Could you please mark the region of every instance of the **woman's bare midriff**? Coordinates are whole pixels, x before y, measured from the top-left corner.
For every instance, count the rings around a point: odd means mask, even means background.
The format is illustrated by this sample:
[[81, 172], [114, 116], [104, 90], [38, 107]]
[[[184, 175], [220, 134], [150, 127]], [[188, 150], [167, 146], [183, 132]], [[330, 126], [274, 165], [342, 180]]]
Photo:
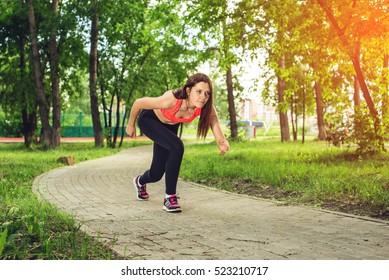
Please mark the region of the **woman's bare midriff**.
[[173, 125], [177, 123], [173, 122], [172, 122], [168, 120], [165, 118], [160, 110], [161, 109], [153, 109], [154, 112], [158, 118], [162, 123]]

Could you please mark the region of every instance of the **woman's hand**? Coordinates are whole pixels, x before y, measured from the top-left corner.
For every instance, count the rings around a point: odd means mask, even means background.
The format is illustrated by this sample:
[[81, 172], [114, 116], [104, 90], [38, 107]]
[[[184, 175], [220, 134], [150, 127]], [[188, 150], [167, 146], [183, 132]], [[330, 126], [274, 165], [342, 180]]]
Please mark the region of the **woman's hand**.
[[219, 152], [220, 155], [224, 155], [229, 149], [230, 148], [229, 143], [226, 139], [221, 139], [223, 140], [218, 140], [217, 143], [220, 151]]
[[135, 125], [132, 125], [128, 124], [126, 128], [126, 132], [130, 138], [136, 138], [136, 130]]

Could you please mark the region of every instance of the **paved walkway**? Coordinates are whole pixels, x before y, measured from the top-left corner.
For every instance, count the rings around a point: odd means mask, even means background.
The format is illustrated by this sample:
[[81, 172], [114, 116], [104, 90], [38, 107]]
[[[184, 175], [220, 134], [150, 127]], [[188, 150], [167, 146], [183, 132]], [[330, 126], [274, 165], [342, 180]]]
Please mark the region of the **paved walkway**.
[[35, 179], [33, 189], [38, 195], [67, 213], [72, 213], [82, 224], [82, 228], [90, 234], [108, 241], [115, 240], [113, 249], [128, 259], [147, 259], [158, 260], [181, 259], [189, 260], [194, 259], [252, 259], [277, 260], [292, 259], [299, 260], [328, 259], [375, 259], [389, 260], [389, 223], [381, 221], [304, 207], [290, 206], [275, 202], [215, 190], [180, 180], [178, 189], [183, 212], [173, 214], [162, 211], [162, 205], [164, 186], [163, 182], [148, 185], [149, 201], [137, 201], [131, 178], [147, 169], [151, 158], [151, 146], [143, 146], [126, 150], [116, 155], [107, 157], [57, 169], [44, 174]]

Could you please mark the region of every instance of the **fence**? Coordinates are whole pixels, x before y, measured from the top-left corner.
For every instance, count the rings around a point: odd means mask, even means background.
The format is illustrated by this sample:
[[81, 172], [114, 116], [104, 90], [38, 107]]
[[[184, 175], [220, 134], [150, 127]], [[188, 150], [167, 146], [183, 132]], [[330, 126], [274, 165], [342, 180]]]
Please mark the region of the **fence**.
[[[61, 137], [67, 137], [71, 138], [78, 137], [84, 138], [82, 137], [94, 137], [94, 133], [93, 126], [63, 126], [65, 127], [61, 127]], [[118, 136], [120, 137], [122, 132], [125, 128], [121, 127], [120, 127], [118, 132]], [[103, 135], [106, 135], [106, 132], [104, 126], [103, 129]], [[114, 132], [114, 127], [111, 132], [111, 136], [113, 136]]]
[[[65, 113], [61, 113], [61, 137], [93, 137], [94, 135], [92, 120], [91, 114], [85, 114], [81, 112], [77, 114]], [[106, 132], [104, 126], [104, 115], [100, 113], [100, 118], [103, 128], [103, 134], [105, 135]], [[114, 127], [116, 124], [116, 114], [112, 118], [112, 126]], [[119, 127], [118, 135], [120, 136], [124, 127]], [[124, 115], [125, 114], [120, 114], [120, 125], [121, 125]], [[111, 135], [113, 136], [113, 129], [112, 127]]]
[[[61, 112], [61, 137], [77, 138], [90, 137], [94, 137], [94, 133], [91, 114], [77, 113], [67, 113]], [[245, 137], [252, 138], [256, 136], [256, 130], [262, 127], [266, 127], [265, 123], [259, 122], [238, 121], [239, 125], [244, 128]], [[9, 129], [0, 129], [0, 136], [9, 137], [11, 136], [16, 137], [22, 137], [22, 128], [20, 123], [20, 128], [16, 128], [15, 124], [11, 125], [12, 131]], [[191, 124], [185, 124], [185, 130], [187, 133], [195, 135], [197, 128], [197, 123], [196, 121]], [[113, 136], [114, 130], [116, 123], [116, 115], [112, 115], [112, 125], [111, 136]], [[102, 125], [103, 135], [107, 135], [104, 127], [104, 116], [101, 112], [100, 117]], [[229, 121], [219, 120], [225, 130], [228, 130]], [[120, 138], [125, 127], [119, 127], [118, 135]], [[121, 126], [124, 114], [120, 114], [120, 124]], [[40, 130], [40, 125], [38, 124], [37, 134], [39, 134]], [[125, 131], [123, 135], [126, 135]]]

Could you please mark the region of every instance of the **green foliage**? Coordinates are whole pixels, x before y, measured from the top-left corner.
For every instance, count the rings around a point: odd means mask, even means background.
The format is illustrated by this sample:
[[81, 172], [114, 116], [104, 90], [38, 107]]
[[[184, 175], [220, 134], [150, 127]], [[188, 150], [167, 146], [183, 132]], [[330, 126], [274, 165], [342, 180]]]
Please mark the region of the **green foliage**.
[[355, 144], [358, 148], [353, 151], [355, 157], [367, 157], [382, 153], [386, 151], [385, 147], [383, 144], [384, 126], [381, 126], [379, 131], [375, 131], [374, 123], [368, 110], [364, 104], [356, 107], [356, 110], [354, 114], [349, 114], [345, 116], [344, 112], [340, 113], [336, 112], [327, 115], [327, 120], [330, 125], [328, 132], [328, 140], [336, 146], [346, 143], [349, 145]]
[[12, 113], [11, 112], [7, 113], [4, 113], [0, 108], [0, 136], [13, 137], [20, 137], [22, 134], [22, 124], [20, 119]]
[[28, 32], [27, 6], [20, 1], [0, 1], [0, 8], [1, 12], [0, 21], [0, 94], [0, 114], [5, 113], [6, 119], [4, 123], [3, 116], [0, 116], [0, 134], [8, 136], [21, 136], [22, 128], [21, 122], [22, 118], [22, 111], [29, 113], [34, 111], [36, 106], [35, 93], [35, 89], [31, 73], [32, 73], [29, 58]]
[[[132, 102], [137, 98], [145, 96], [159, 96], [169, 89], [180, 87], [198, 63], [194, 51], [187, 48], [183, 43], [186, 39], [184, 27], [181, 23], [178, 9], [179, 1], [160, 2], [151, 4], [147, 1], [123, 1], [119, 2], [103, 1], [99, 3], [100, 25], [100, 35], [101, 41], [106, 43], [99, 45], [99, 73], [98, 86], [102, 101], [105, 116], [104, 121], [104, 127], [113, 131], [113, 139], [108, 141], [114, 148], [116, 141], [118, 127], [125, 126], [125, 120], [121, 119], [116, 122], [114, 120], [114, 113], [117, 100], [122, 100], [126, 105], [126, 110], [130, 109]], [[116, 107], [118, 111], [122, 107]], [[127, 111], [125, 117], [129, 116]]]
[[365, 156], [374, 155], [385, 151], [385, 148], [382, 142], [383, 128], [381, 126], [381, 130], [377, 132], [374, 127], [374, 123], [367, 109], [362, 106], [358, 106], [356, 112], [354, 116], [355, 128], [353, 129], [353, 133], [352, 138], [358, 146], [356, 153], [359, 156]]
[[1, 231], [0, 238], [0, 257], [4, 249], [8, 233], [8, 229], [5, 229], [2, 233]]
[[[218, 107], [227, 120], [226, 89], [224, 78], [226, 69], [233, 68], [233, 84], [235, 100], [240, 100], [238, 94], [243, 91], [239, 84], [246, 74], [236, 70], [248, 56], [259, 58], [264, 73], [256, 73], [259, 83], [249, 90], [256, 93], [262, 91], [264, 101], [277, 107], [281, 113], [293, 110], [296, 117], [301, 119], [303, 101], [308, 116], [315, 114], [314, 84], [320, 84], [326, 117], [330, 120], [332, 111], [338, 111], [338, 115], [353, 109], [349, 98], [354, 80], [355, 71], [349, 56], [355, 51], [358, 41], [361, 45], [361, 64], [374, 105], [382, 117], [381, 124], [387, 135], [388, 131], [387, 97], [388, 70], [383, 67], [383, 56], [389, 52], [387, 7], [383, 1], [355, 1], [351, 4], [343, 1], [329, 1], [309, 0], [305, 1], [285, 0], [263, 1], [249, 0], [229, 1], [225, 0], [177, 1], [140, 1], [132, 0], [120, 1], [98, 0], [99, 22], [99, 77], [98, 81], [99, 101], [104, 100], [105, 114], [112, 116], [114, 100], [120, 100], [130, 107], [134, 99], [143, 96], [156, 96], [171, 88], [180, 86], [197, 68], [203, 61], [211, 65], [210, 75], [215, 81]], [[34, 0], [34, 8], [36, 13], [38, 37], [46, 88], [46, 92], [50, 92], [50, 67], [48, 67], [49, 37], [52, 31], [56, 30], [58, 44], [62, 110], [71, 113], [89, 113], [90, 107], [83, 101], [88, 101], [88, 51], [90, 44], [91, 1], [59, 1], [59, 14], [57, 18], [53, 13], [49, 1]], [[36, 95], [31, 62], [27, 7], [23, 1], [2, 0], [0, 4], [0, 95], [0, 100], [3, 111], [12, 114], [12, 120], [21, 120], [22, 112], [36, 113]], [[319, 2], [326, 4], [335, 15], [345, 41], [340, 40]], [[277, 76], [285, 81], [285, 101], [280, 101], [277, 92]], [[301, 72], [301, 65], [308, 66], [304, 78]], [[281, 68], [278, 61], [285, 56], [285, 67]], [[115, 123], [107, 122], [106, 126], [115, 131]], [[359, 139], [357, 143], [368, 142], [368, 139]], [[355, 137], [365, 137], [360, 133], [354, 133]], [[12, 128], [20, 126], [12, 124]]]

